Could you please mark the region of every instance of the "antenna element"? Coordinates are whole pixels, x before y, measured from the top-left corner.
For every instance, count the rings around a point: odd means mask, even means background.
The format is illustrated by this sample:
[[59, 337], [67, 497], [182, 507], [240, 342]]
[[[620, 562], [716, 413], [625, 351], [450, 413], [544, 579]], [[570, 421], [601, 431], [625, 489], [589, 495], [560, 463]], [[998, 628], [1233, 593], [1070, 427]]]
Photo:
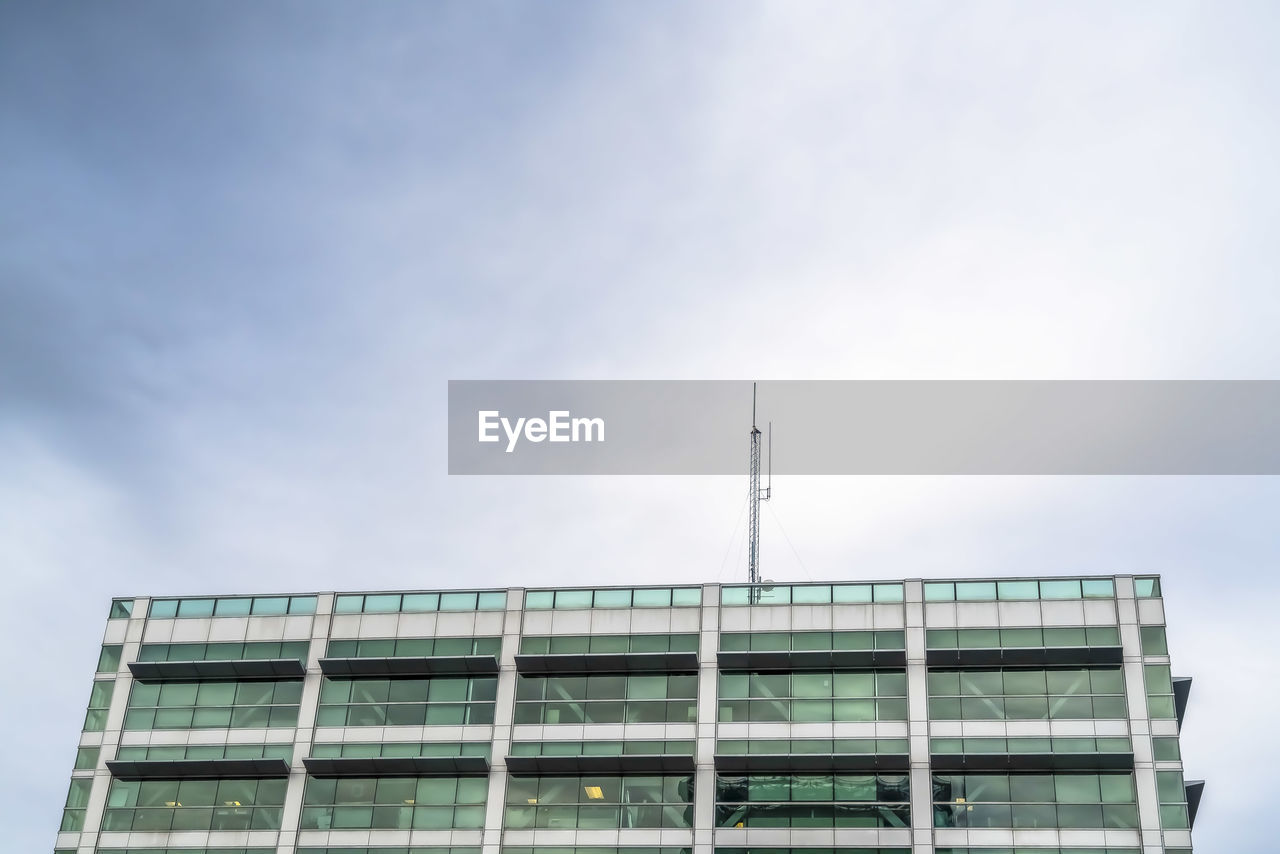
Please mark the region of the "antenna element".
[[761, 489], [761, 432], [756, 425], [756, 384], [753, 383], [752, 427], [750, 434], [749, 495], [749, 554], [748, 577], [749, 583], [756, 586], [752, 591], [752, 601], [758, 600], [759, 587], [761, 583], [759, 542], [760, 532], [760, 502], [771, 498], [771, 421], [769, 425], [769, 485]]

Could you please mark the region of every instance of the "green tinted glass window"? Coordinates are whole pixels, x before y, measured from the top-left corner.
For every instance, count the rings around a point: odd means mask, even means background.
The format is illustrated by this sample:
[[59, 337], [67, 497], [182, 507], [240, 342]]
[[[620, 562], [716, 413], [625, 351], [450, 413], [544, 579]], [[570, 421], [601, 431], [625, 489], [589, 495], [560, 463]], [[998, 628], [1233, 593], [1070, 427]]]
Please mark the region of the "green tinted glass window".
[[792, 591], [792, 604], [830, 604], [832, 600], [832, 590], [830, 585], [807, 585], [805, 586], [793, 586]]
[[672, 603], [672, 591], [668, 589], [642, 589], [634, 590], [633, 602], [635, 607], [669, 607]]
[[87, 731], [97, 732], [105, 729], [106, 720], [115, 685], [115, 680], [97, 680], [93, 684], [83, 729]]
[[923, 593], [925, 602], [946, 601], [954, 601], [956, 597], [955, 585], [951, 582], [926, 582], [923, 586]]
[[100, 752], [99, 747], [82, 747], [77, 750], [74, 768], [77, 770], [92, 770], [96, 767]]
[[1164, 626], [1142, 626], [1140, 630], [1141, 640], [1141, 647], [1143, 655], [1167, 655], [1168, 651], [1165, 628]]
[[1040, 597], [1046, 599], [1077, 599], [1082, 598], [1081, 585], [1079, 580], [1042, 580], [1040, 584]]
[[1114, 598], [1114, 584], [1113, 579], [1086, 579], [1082, 580], [1082, 590], [1084, 598]]
[[873, 590], [871, 585], [861, 584], [853, 585], [833, 585], [832, 592], [834, 604], [853, 604], [870, 603], [873, 599]]
[[999, 581], [997, 584], [999, 600], [1026, 600], [1039, 598], [1039, 584], [1035, 581]]
[[115, 673], [118, 669], [122, 652], [122, 645], [104, 645], [101, 650], [97, 666], [97, 673]]
[[1155, 598], [1161, 596], [1160, 583], [1157, 577], [1134, 578], [1135, 591], [1137, 598]]
[[252, 614], [253, 604], [253, 598], [233, 598], [221, 599], [216, 602], [215, 609], [215, 616], [246, 616]]
[[1181, 759], [1180, 752], [1179, 741], [1177, 737], [1155, 737], [1152, 739], [1153, 749], [1153, 753], [1155, 761], [1177, 761]]

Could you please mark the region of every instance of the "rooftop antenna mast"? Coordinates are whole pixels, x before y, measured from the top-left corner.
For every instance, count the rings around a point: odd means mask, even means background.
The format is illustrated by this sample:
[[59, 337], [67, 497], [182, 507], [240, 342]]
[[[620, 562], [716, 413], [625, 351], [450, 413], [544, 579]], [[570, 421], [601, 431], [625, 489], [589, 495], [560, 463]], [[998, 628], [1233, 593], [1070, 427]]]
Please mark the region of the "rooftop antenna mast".
[[762, 434], [756, 424], [756, 383], [753, 384], [752, 426], [750, 436], [749, 503], [749, 563], [748, 567], [749, 583], [753, 585], [752, 597], [758, 599], [761, 581], [759, 544], [760, 528], [760, 502], [769, 500], [771, 496], [771, 422], [769, 423], [768, 484], [762, 489], [761, 484], [761, 442]]

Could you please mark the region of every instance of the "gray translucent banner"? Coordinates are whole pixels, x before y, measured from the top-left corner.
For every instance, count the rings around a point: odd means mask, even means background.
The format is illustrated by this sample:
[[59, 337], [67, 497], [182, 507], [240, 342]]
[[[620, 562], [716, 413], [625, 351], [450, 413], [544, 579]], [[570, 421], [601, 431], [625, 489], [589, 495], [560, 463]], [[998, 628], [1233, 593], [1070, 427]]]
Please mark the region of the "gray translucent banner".
[[[765, 433], [773, 422], [772, 469], [776, 474], [835, 475], [866, 474], [1029, 474], [1256, 475], [1280, 473], [1280, 381], [773, 381], [758, 383], [757, 423]], [[746, 381], [449, 381], [449, 474], [633, 475], [642, 474], [743, 475], [747, 471], [753, 383]]]

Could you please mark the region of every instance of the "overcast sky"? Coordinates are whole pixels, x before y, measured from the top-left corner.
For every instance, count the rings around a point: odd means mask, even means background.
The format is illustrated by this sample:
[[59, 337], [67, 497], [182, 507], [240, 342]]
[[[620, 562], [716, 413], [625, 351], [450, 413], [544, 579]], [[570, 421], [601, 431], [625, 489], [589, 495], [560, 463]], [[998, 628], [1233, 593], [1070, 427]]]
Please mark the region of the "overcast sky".
[[[740, 516], [747, 482], [736, 478], [449, 478], [444, 471], [447, 379], [954, 379], [1280, 379], [1278, 7], [1267, 3], [500, 3], [7, 2], [0, 4], [0, 563], [9, 597], [0, 628], [9, 659], [0, 722], [5, 847], [47, 851], [54, 839], [110, 596], [511, 585], [740, 580], [745, 573]], [[1280, 601], [1280, 482], [1272, 478], [911, 478], [777, 478], [763, 528], [765, 573], [781, 580], [1071, 573], [1163, 573], [1175, 672], [1196, 678], [1183, 742], [1188, 775], [1209, 780], [1195, 835], [1199, 854], [1229, 854], [1273, 848], [1271, 776], [1280, 754], [1274, 620]]]

